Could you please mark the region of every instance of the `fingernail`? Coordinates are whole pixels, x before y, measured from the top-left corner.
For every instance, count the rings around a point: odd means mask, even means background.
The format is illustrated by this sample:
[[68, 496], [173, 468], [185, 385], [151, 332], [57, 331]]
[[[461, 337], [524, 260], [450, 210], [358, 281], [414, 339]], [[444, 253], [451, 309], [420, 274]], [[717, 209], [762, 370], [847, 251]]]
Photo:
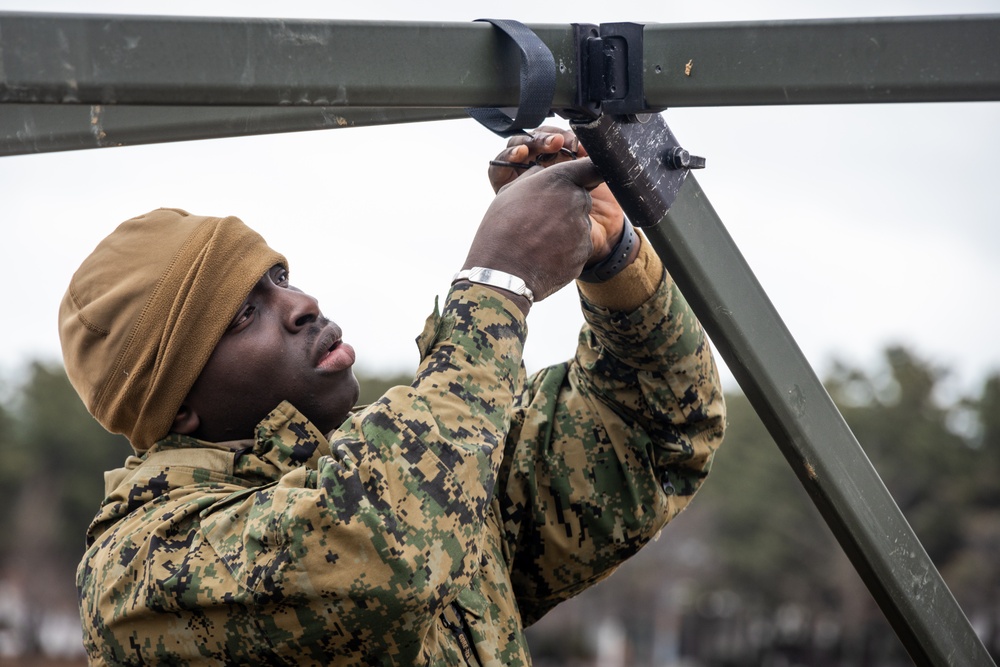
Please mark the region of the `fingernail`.
[[554, 136], [550, 135], [544, 139], [543, 144], [543, 145], [547, 146], [553, 143], [555, 138]]

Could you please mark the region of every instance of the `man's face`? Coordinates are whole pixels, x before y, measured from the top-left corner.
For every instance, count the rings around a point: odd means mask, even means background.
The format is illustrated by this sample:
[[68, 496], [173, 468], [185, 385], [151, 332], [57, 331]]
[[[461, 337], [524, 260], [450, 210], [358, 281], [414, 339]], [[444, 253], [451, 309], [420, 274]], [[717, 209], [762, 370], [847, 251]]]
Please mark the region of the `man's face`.
[[341, 340], [341, 328], [321, 315], [317, 300], [289, 285], [287, 271], [279, 264], [262, 276], [238, 310], [183, 404], [199, 416], [199, 426], [191, 435], [214, 442], [253, 437], [255, 425], [283, 400], [287, 400], [324, 432], [329, 432], [341, 424], [358, 398], [359, 386], [352, 369], [355, 358], [353, 349]]

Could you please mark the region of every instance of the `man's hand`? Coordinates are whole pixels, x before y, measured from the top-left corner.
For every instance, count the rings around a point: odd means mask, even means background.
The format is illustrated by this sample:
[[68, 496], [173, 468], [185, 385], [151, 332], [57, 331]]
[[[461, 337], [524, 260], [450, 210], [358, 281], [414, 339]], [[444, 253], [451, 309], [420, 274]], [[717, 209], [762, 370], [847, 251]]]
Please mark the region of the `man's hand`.
[[[575, 279], [593, 254], [590, 215], [592, 211], [590, 191], [603, 183], [601, 176], [589, 159], [564, 161], [544, 169], [538, 166], [531, 167], [525, 174], [502, 185], [486, 213], [476, 235], [463, 268], [480, 266], [507, 272], [523, 279], [539, 301]], [[531, 148], [523, 148], [516, 153], [521, 155]]]
[[[534, 131], [533, 136], [520, 135], [511, 138], [506, 149], [497, 156], [496, 161], [523, 164], [536, 164], [542, 168], [576, 159], [573, 154], [586, 158], [587, 152], [572, 131], [550, 126], [543, 126]], [[606, 184], [602, 183], [590, 192], [593, 204], [590, 212], [592, 253], [586, 262], [587, 266], [594, 265], [606, 257], [622, 237], [624, 213]], [[490, 165], [489, 178], [494, 191], [498, 193], [528, 171], [538, 171], [533, 168], [529, 170], [512, 167]]]

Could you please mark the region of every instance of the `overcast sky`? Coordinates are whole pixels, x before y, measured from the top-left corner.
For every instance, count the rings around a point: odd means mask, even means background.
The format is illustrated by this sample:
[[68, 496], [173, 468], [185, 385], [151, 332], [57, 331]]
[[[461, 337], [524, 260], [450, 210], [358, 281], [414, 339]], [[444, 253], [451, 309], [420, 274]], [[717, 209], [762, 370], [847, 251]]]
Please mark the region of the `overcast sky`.
[[[58, 359], [57, 307], [72, 273], [95, 244], [123, 220], [160, 206], [180, 207], [199, 214], [240, 216], [290, 258], [293, 282], [319, 297], [325, 313], [342, 325], [363, 370], [412, 371], [417, 361], [413, 341], [437, 294], [444, 293], [491, 198], [485, 167], [503, 142], [471, 120], [379, 127], [0, 158], [4, 234], [10, 280], [0, 338], [0, 371], [15, 372], [32, 358]], [[1000, 219], [995, 202], [1000, 150], [1000, 105], [993, 103], [683, 109], [667, 111], [667, 121], [684, 146], [709, 160], [698, 179], [807, 357], [822, 375], [834, 358], [871, 367], [887, 344], [904, 343], [921, 355], [958, 372], [956, 385], [974, 388], [985, 373], [1000, 369], [1000, 318], [994, 297], [1000, 282]], [[444, 3], [217, 2], [88, 0], [87, 12], [340, 19], [469, 21], [487, 15], [526, 22], [682, 22], [999, 12], [1000, 2], [686, 2]], [[580, 318], [572, 290], [566, 290], [532, 309], [526, 360], [530, 371], [571, 355]], [[0, 10], [77, 12], [83, 3], [45, 0], [0, 0]]]

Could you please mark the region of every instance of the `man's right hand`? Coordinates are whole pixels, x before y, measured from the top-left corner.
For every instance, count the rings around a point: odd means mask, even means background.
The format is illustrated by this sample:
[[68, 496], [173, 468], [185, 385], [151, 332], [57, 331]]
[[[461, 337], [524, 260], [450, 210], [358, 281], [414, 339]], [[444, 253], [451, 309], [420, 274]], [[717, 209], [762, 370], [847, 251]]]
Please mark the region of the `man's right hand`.
[[[532, 134], [511, 136], [505, 150], [498, 155], [496, 163], [492, 163], [488, 173], [491, 185], [496, 193], [523, 175], [523, 167], [502, 166], [510, 163], [528, 165], [535, 163], [544, 168], [580, 157], [587, 157], [587, 151], [571, 130], [565, 130], [552, 126], [538, 127]], [[597, 264], [606, 258], [622, 237], [624, 226], [624, 213], [606, 183], [591, 190], [592, 206], [590, 214], [591, 228], [592, 254], [586, 266]]]
[[479, 266], [507, 272], [523, 279], [534, 294], [536, 300], [541, 300], [575, 279], [592, 253], [589, 215], [592, 204], [588, 191], [603, 183], [602, 177], [589, 159], [580, 159], [557, 164], [547, 168], [533, 167], [519, 178], [503, 187], [488, 209], [477, 232], [463, 268]]

